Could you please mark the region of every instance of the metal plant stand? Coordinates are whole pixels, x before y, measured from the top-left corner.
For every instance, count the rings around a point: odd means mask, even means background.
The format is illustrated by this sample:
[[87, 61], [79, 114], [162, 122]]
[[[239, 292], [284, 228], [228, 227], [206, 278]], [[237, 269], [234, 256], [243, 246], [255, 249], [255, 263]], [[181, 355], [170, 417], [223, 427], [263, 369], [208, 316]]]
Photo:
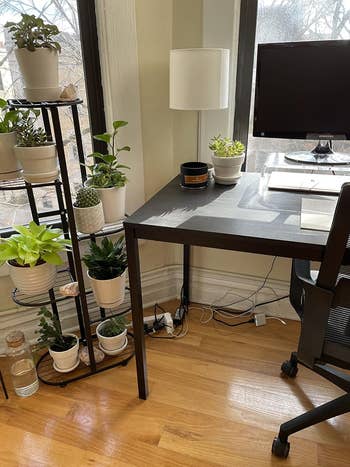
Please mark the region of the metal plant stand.
[[[32, 297], [26, 296], [16, 289], [13, 291], [12, 298], [19, 305], [30, 307], [38, 307], [50, 304], [54, 314], [59, 318], [59, 306], [61, 302], [68, 300], [74, 300], [79, 326], [81, 343], [88, 347], [90, 365], [87, 366], [81, 362], [76, 370], [66, 374], [56, 372], [53, 368], [51, 358], [47, 352], [41, 356], [37, 364], [38, 378], [46, 384], [63, 386], [69, 383], [107, 369], [121, 365], [126, 365], [134, 354], [132, 334], [128, 334], [128, 346], [120, 355], [113, 357], [106, 356], [101, 363], [96, 364], [93, 347], [96, 337], [93, 333], [92, 326], [105, 318], [120, 315], [130, 311], [130, 300], [128, 290], [126, 301], [115, 310], [107, 310], [98, 308], [94, 302], [91, 291], [85, 291], [79, 244], [83, 240], [90, 239], [94, 242], [97, 237], [115, 234], [123, 231], [123, 224], [108, 225], [100, 232], [90, 235], [77, 233], [74, 215], [73, 206], [61, 127], [59, 111], [59, 107], [70, 107], [74, 126], [76, 144], [80, 166], [81, 183], [86, 180], [85, 161], [77, 106], [83, 102], [79, 99], [68, 102], [48, 102], [32, 103], [25, 100], [16, 100], [12, 99], [7, 102], [11, 108], [33, 108], [41, 110], [48, 141], [55, 141], [60, 169], [60, 178], [51, 183], [28, 183], [22, 179], [7, 181], [0, 181], [0, 190], [24, 190], [27, 194], [33, 220], [38, 224], [43, 221], [54, 216], [59, 219], [65, 238], [72, 240], [72, 251], [67, 253], [68, 261], [68, 269], [59, 270], [57, 281], [54, 288], [43, 294]], [[59, 209], [39, 213], [35, 199], [35, 189], [54, 185]], [[58, 292], [59, 286], [72, 281], [77, 281], [79, 286], [79, 295], [75, 297], [60, 296]]]

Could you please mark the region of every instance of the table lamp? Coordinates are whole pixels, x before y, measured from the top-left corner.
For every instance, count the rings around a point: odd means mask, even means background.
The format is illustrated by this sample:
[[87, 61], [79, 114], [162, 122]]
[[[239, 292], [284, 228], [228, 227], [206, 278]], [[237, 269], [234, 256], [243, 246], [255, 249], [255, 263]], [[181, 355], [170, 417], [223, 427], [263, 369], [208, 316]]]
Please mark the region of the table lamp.
[[204, 110], [213, 110], [224, 109], [228, 107], [229, 87], [229, 59], [230, 53], [229, 49], [213, 48], [193, 48], [189, 49], [175, 49], [170, 51], [170, 108], [177, 110], [198, 110], [197, 150], [197, 162], [188, 162], [181, 165], [182, 181], [182, 186], [188, 188], [202, 188], [207, 186], [208, 174], [208, 169], [207, 165], [199, 161], [200, 122], [199, 117], [199, 111]]

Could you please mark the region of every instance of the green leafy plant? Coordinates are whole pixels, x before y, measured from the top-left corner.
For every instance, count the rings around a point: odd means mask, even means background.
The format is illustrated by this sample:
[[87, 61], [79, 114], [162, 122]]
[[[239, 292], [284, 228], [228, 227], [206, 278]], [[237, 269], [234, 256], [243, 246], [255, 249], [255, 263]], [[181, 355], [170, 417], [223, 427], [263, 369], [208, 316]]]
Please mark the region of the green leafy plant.
[[89, 253], [84, 256], [82, 260], [87, 267], [91, 276], [92, 277], [99, 280], [106, 280], [118, 277], [123, 274], [123, 273], [127, 267], [127, 258], [125, 250], [125, 241], [123, 235], [114, 243], [106, 237], [103, 238], [100, 246], [94, 242], [90, 242], [89, 249]]
[[60, 31], [55, 25], [44, 23], [43, 19], [34, 15], [22, 14], [22, 18], [18, 23], [12, 22], [7, 22], [4, 27], [7, 28], [12, 35], [11, 37], [17, 47], [20, 49], [24, 48], [32, 52], [33, 52], [38, 48], [48, 48], [60, 52], [61, 48], [60, 44], [54, 40], [54, 36], [58, 35]]
[[98, 152], [91, 153], [88, 157], [94, 158], [94, 164], [87, 166], [91, 173], [88, 180], [88, 185], [95, 188], [104, 188], [121, 187], [125, 186], [127, 179], [124, 173], [120, 169], [124, 168], [129, 169], [130, 167], [119, 163], [119, 154], [123, 151], [130, 151], [130, 146], [124, 146], [118, 149], [117, 141], [117, 137], [119, 129], [126, 126], [129, 123], [125, 121], [113, 121], [113, 133], [104, 133], [99, 135], [95, 135], [94, 139], [101, 141], [106, 143], [108, 148], [108, 154], [104, 155]]
[[9, 109], [6, 100], [0, 98], [0, 133], [8, 133], [16, 131], [18, 122], [20, 117], [20, 111], [12, 109]]
[[72, 336], [63, 336], [60, 322], [57, 316], [51, 312], [45, 307], [41, 307], [40, 311], [38, 313], [39, 318], [40, 316], [39, 329], [34, 332], [40, 335], [37, 342], [38, 348], [49, 347], [54, 351], [64, 351], [68, 350], [73, 347], [76, 343], [76, 338]]
[[70, 240], [62, 238], [63, 232], [59, 229], [55, 229], [46, 225], [37, 225], [33, 220], [28, 227], [22, 226], [14, 226], [14, 229], [17, 233], [6, 239], [0, 239], [0, 265], [7, 261], [16, 266], [34, 267], [45, 262], [55, 265], [59, 265], [63, 263], [59, 253], [67, 250], [71, 244]]
[[217, 157], [232, 157], [241, 155], [245, 150], [245, 146], [239, 141], [231, 139], [227, 137], [222, 137], [219, 135], [212, 138], [209, 145], [209, 149], [213, 151]]
[[99, 204], [100, 200], [100, 198], [97, 190], [91, 187], [82, 187], [77, 191], [76, 196], [76, 201], [74, 205], [75, 207], [82, 208], [86, 208], [95, 206]]
[[33, 147], [44, 146], [47, 142], [47, 136], [44, 129], [40, 127], [35, 126], [38, 118], [40, 114], [40, 111], [36, 109], [30, 109], [22, 112], [21, 117], [17, 123], [17, 142], [18, 146], [23, 147]]
[[124, 317], [125, 316], [116, 316], [118, 317], [111, 318], [103, 324], [99, 330], [99, 333], [104, 337], [112, 337], [117, 336], [123, 332], [126, 328], [126, 321]]

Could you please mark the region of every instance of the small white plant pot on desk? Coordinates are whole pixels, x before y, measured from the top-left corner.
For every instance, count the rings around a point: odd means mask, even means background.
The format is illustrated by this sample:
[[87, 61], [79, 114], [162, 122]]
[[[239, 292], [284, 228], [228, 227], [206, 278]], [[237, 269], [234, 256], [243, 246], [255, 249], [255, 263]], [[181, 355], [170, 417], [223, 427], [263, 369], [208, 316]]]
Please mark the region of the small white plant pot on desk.
[[21, 170], [20, 165], [15, 156], [14, 149], [16, 142], [16, 132], [11, 132], [9, 133], [0, 133], [0, 180], [9, 180], [17, 178], [19, 175]]
[[102, 322], [97, 326], [96, 331], [100, 346], [101, 349], [107, 351], [106, 353], [118, 351], [118, 350], [123, 348], [125, 345], [127, 337], [127, 328], [123, 332], [116, 336], [110, 337], [106, 337], [101, 334], [101, 330], [108, 320]]
[[15, 146], [15, 154], [23, 169], [23, 178], [30, 183], [41, 183], [50, 182], [56, 180], [59, 172], [57, 162], [56, 146], [52, 143], [48, 143], [42, 146], [28, 147]]
[[214, 154], [212, 156], [212, 160], [214, 167], [214, 174], [215, 182], [219, 184], [228, 185], [236, 184], [241, 176], [241, 168], [245, 158], [245, 154], [243, 152], [241, 155], [230, 157], [221, 157]]
[[103, 280], [96, 279], [91, 276], [89, 271], [87, 272], [90, 282], [95, 298], [96, 302], [100, 307], [105, 308], [113, 308], [118, 306], [123, 303], [125, 296], [125, 287], [126, 271], [120, 276], [111, 279]]
[[103, 207], [105, 222], [108, 223], [115, 223], [121, 220], [125, 217], [125, 201], [126, 187], [124, 186], [119, 188], [118, 187], [106, 188], [96, 188], [99, 194]]
[[55, 370], [62, 373], [66, 373], [74, 370], [79, 364], [79, 340], [76, 335], [72, 334], [65, 334], [65, 336], [71, 336], [75, 338], [76, 342], [74, 346], [67, 350], [63, 351], [55, 351], [49, 348], [49, 353], [52, 358], [54, 362], [53, 365]]
[[103, 228], [105, 223], [102, 202], [100, 201], [97, 205], [89, 207], [82, 208], [73, 206], [77, 230], [82, 233], [91, 234], [95, 233], [99, 231]]
[[28, 267], [18, 266], [7, 262], [10, 272], [10, 276], [16, 288], [22, 293], [31, 296], [47, 292], [54, 286], [57, 273], [57, 269], [55, 265], [43, 263], [33, 267]]
[[58, 61], [58, 53], [56, 50], [47, 48], [37, 48], [33, 51], [30, 51], [25, 48], [15, 49], [15, 54], [25, 86], [24, 91], [26, 99], [31, 102], [48, 101], [55, 101], [59, 99], [61, 90], [59, 86]]

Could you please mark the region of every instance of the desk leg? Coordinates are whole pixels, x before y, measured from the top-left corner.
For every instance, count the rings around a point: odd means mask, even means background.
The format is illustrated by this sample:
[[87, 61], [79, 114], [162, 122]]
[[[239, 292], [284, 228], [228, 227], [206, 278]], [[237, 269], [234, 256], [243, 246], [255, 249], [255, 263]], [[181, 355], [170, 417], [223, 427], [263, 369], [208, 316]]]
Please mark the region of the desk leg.
[[188, 307], [190, 300], [190, 245], [184, 245], [183, 252], [183, 297], [184, 305]]
[[137, 372], [138, 387], [139, 393], [139, 398], [146, 400], [148, 395], [148, 387], [147, 370], [145, 344], [144, 332], [142, 294], [140, 272], [138, 241], [135, 235], [134, 229], [126, 224], [125, 227], [125, 233], [128, 261], [129, 280], [131, 301], [133, 326]]

